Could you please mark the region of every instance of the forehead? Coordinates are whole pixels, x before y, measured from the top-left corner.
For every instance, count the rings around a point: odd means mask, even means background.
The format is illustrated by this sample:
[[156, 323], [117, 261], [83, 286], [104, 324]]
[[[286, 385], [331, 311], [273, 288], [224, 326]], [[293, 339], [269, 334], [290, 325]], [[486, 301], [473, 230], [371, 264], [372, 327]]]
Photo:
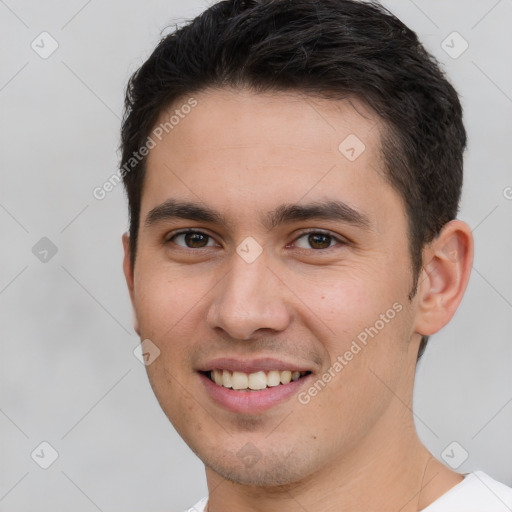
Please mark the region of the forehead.
[[[262, 94], [246, 89], [212, 89], [194, 95], [181, 98], [162, 114], [154, 129], [159, 129], [160, 139], [152, 135], [156, 143], [148, 156], [142, 207], [142, 214], [172, 197], [206, 203], [218, 210], [237, 208], [239, 215], [254, 215], [255, 210], [271, 210], [279, 202], [297, 203], [303, 200], [324, 200], [328, 194], [344, 200], [348, 204], [366, 203], [370, 210], [375, 207], [370, 199], [369, 191], [393, 193], [384, 177], [384, 168], [380, 148], [382, 122], [364, 103], [352, 97], [338, 101], [322, 99], [297, 93], [274, 92]], [[194, 103], [194, 108], [183, 107]]]
[[[380, 133], [383, 123], [373, 110], [360, 100], [354, 97], [337, 100], [330, 100], [300, 93], [278, 91], [259, 93], [249, 89], [220, 88], [208, 89], [190, 97], [183, 97], [175, 101], [171, 107], [163, 111], [156, 125], [164, 128], [163, 136], [172, 132], [175, 143], [185, 147], [206, 150], [212, 146], [216, 150], [239, 145], [291, 146], [302, 151], [327, 153], [340, 151], [339, 145], [349, 134], [367, 142], [371, 152], [380, 150]], [[196, 106], [192, 108], [187, 107], [192, 97]], [[165, 125], [172, 117], [172, 128]]]

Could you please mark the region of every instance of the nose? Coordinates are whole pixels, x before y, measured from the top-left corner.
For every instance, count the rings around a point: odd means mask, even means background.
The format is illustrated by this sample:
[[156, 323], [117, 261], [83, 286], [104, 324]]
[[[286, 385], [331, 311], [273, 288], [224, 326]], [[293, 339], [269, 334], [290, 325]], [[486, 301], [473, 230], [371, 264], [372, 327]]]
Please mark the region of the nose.
[[291, 306], [287, 298], [289, 294], [287, 288], [277, 276], [275, 271], [271, 270], [263, 254], [251, 263], [246, 263], [238, 254], [234, 254], [230, 270], [227, 274], [215, 288], [215, 294], [207, 313], [207, 323], [211, 329], [221, 329], [233, 339], [247, 340], [255, 336], [258, 330], [270, 330], [276, 332], [285, 330], [291, 322]]

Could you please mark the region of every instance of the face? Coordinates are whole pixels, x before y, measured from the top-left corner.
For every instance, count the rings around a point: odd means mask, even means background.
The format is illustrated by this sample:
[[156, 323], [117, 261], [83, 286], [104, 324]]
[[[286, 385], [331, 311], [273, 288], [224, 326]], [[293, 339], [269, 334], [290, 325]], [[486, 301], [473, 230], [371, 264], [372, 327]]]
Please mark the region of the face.
[[380, 150], [381, 126], [376, 116], [356, 100], [330, 101], [286, 93], [259, 94], [246, 90], [221, 89], [194, 95], [197, 105], [150, 149], [142, 199], [136, 265], [127, 274], [136, 316], [137, 330], [152, 355], [147, 370], [154, 392], [174, 427], [210, 470], [235, 482], [253, 485], [274, 485], [295, 482], [352, 456], [366, 443], [386, 443], [386, 437], [402, 428], [393, 405], [393, 395], [410, 396], [418, 343], [413, 348], [415, 304], [407, 299], [413, 284], [407, 233], [407, 221], [402, 200], [386, 180]]

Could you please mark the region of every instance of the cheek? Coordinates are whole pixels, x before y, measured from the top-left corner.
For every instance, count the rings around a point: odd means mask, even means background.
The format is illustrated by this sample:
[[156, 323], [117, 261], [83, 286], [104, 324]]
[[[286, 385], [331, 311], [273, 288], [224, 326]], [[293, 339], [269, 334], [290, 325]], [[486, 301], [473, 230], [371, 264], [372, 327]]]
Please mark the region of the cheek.
[[188, 280], [176, 276], [165, 264], [154, 262], [145, 262], [142, 257], [135, 281], [135, 307], [141, 333], [141, 340], [148, 339], [157, 346], [158, 355], [146, 368], [151, 386], [162, 408], [172, 422], [179, 422], [180, 418], [175, 418], [175, 411], [179, 411], [179, 417], [190, 418], [195, 404], [188, 390], [187, 384], [191, 371], [189, 348], [198, 322], [194, 317], [204, 292], [195, 285], [194, 279]]
[[341, 350], [361, 333], [376, 326], [378, 331], [390, 331], [389, 327], [404, 309], [405, 287], [400, 284], [400, 276], [392, 275], [392, 268], [382, 275], [377, 269], [365, 270], [350, 268], [345, 268], [330, 272], [316, 273], [305, 278], [295, 279], [294, 290], [309, 310], [310, 325], [319, 339], [327, 341], [332, 349]]
[[[170, 272], [153, 272], [140, 272], [137, 279], [135, 300], [137, 316], [140, 328], [141, 340], [149, 339], [157, 347], [158, 355], [146, 369], [153, 390], [163, 409], [173, 423], [180, 420], [173, 417], [173, 411], [179, 411], [183, 418], [190, 416], [194, 403], [187, 391], [187, 383], [192, 376], [190, 347], [197, 335], [198, 322], [197, 317], [205, 291], [194, 286], [194, 280], [185, 280], [172, 276]], [[155, 269], [156, 265], [147, 267]]]
[[141, 265], [141, 270], [136, 274], [135, 285], [135, 306], [141, 330], [141, 335], [148, 338], [157, 340], [161, 338], [167, 339], [172, 337], [172, 333], [186, 328], [189, 317], [193, 317], [195, 308], [199, 307], [205, 292], [204, 281], [192, 278], [188, 279], [177, 275], [164, 265], [158, 263]]
[[[300, 404], [304, 409], [301, 420], [304, 429], [308, 432], [315, 432], [318, 438], [330, 438], [330, 446], [343, 446], [345, 450], [356, 444], [379, 420], [390, 406], [396, 395], [405, 398], [401, 383], [410, 365], [406, 349], [407, 313], [404, 307], [398, 312], [392, 309], [387, 322], [366, 311], [364, 319], [361, 312], [355, 308], [350, 311], [343, 310], [339, 313], [340, 319], [335, 326], [336, 336], [325, 337], [323, 341], [330, 360], [299, 397]], [[387, 309], [376, 308], [375, 311], [386, 313]]]
[[[316, 386], [317, 390], [311, 390], [312, 402], [319, 404], [325, 401], [332, 402], [333, 408], [318, 408], [317, 414], [330, 414], [329, 411], [349, 410], [356, 411], [360, 408], [361, 400], [370, 400], [378, 408], [378, 402], [388, 398], [390, 393], [383, 381], [392, 388], [398, 385], [399, 368], [407, 366], [406, 356], [412, 323], [410, 307], [407, 301], [406, 286], [400, 282], [401, 277], [388, 272], [386, 278], [378, 279], [368, 273], [362, 279], [362, 273], [348, 271], [330, 279], [321, 286], [318, 279], [311, 279], [308, 287], [304, 282], [297, 295], [307, 298], [304, 302], [310, 307], [302, 311], [309, 316], [309, 328], [321, 342], [326, 354], [321, 382]], [[324, 385], [332, 392], [323, 393]], [[317, 401], [316, 395], [324, 397]]]
[[[179, 366], [173, 361], [169, 361], [168, 354], [163, 354], [146, 368], [150, 384], [161, 408], [178, 433], [190, 446], [202, 439], [203, 443], [209, 441], [203, 430], [202, 424], [209, 419], [204, 416], [204, 408], [205, 404], [201, 405], [197, 398], [193, 397], [193, 388], [187, 384], [188, 380], [179, 370]], [[195, 425], [192, 430], [189, 425]]]

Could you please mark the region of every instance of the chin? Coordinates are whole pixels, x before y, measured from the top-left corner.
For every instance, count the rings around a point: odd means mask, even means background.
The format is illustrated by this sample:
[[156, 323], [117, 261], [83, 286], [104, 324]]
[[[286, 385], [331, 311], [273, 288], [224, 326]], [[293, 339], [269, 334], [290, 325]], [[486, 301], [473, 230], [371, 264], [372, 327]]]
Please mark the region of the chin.
[[216, 454], [206, 457], [198, 454], [208, 468], [227, 480], [237, 484], [255, 487], [275, 487], [292, 486], [311, 474], [314, 470], [312, 461], [308, 461], [293, 449], [287, 454], [281, 453], [277, 454], [271, 451], [266, 454], [260, 454], [258, 458], [244, 462], [243, 457], [231, 452], [221, 457]]

